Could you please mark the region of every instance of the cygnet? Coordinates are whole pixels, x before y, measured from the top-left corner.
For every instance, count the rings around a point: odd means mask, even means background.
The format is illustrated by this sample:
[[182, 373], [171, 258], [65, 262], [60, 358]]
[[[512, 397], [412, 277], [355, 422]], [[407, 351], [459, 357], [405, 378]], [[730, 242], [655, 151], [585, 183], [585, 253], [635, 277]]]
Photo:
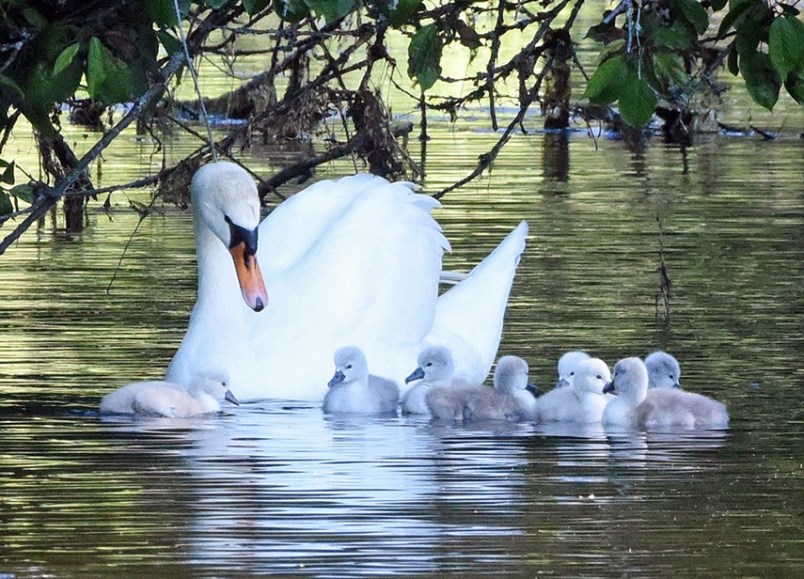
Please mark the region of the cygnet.
[[395, 382], [369, 374], [366, 358], [362, 350], [356, 347], [346, 347], [338, 350], [335, 354], [334, 359], [336, 370], [332, 378], [328, 383], [329, 389], [323, 401], [323, 409], [325, 413], [374, 415], [395, 414], [399, 403], [399, 389]]
[[675, 357], [663, 351], [659, 350], [652, 353], [645, 358], [644, 362], [647, 368], [650, 389], [657, 388], [681, 388], [680, 381], [681, 370], [680, 365]]
[[610, 370], [604, 361], [598, 358], [588, 358], [580, 362], [577, 367], [571, 388], [560, 388], [554, 389], [538, 399], [537, 410], [537, 422], [569, 422], [583, 424], [600, 422], [606, 405], [611, 401], [613, 397], [603, 393], [603, 388], [611, 379]]

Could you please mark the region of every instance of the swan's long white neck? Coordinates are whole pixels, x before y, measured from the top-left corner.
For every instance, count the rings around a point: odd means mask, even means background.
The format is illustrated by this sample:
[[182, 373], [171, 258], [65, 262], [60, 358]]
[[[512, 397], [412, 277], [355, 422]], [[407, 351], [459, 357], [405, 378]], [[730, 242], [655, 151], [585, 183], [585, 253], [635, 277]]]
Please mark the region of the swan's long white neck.
[[205, 317], [214, 318], [217, 323], [230, 323], [234, 320], [241, 319], [244, 314], [250, 310], [243, 300], [231, 255], [221, 240], [212, 231], [198, 212], [194, 216], [194, 224], [198, 273], [198, 289], [197, 302], [192, 314], [203, 310]]

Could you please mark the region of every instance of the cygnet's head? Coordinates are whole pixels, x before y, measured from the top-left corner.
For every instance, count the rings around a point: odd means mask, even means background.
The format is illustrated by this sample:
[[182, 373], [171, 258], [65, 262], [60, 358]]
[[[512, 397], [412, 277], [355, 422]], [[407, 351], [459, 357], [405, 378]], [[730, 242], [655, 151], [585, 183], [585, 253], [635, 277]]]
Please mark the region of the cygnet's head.
[[519, 390], [527, 390], [535, 395], [536, 388], [528, 382], [529, 367], [526, 361], [519, 357], [511, 355], [506, 355], [499, 359], [493, 375], [493, 383], [496, 391], [502, 393], [512, 393]]
[[578, 365], [581, 361], [591, 358], [588, 353], [581, 351], [570, 351], [561, 356], [557, 364], [558, 380], [555, 386], [556, 388], [568, 386], [571, 386]]
[[675, 357], [663, 351], [656, 351], [646, 357], [644, 362], [647, 368], [649, 383], [649, 388], [681, 388], [680, 381], [681, 370], [678, 362]]
[[229, 381], [228, 374], [223, 370], [215, 370], [213, 371], [204, 371], [193, 378], [188, 389], [188, 393], [195, 396], [202, 393], [210, 396], [219, 401], [224, 400], [239, 406], [239, 402], [229, 388]]
[[418, 366], [405, 380], [406, 384], [416, 380], [425, 379], [430, 383], [437, 382], [443, 382], [451, 380], [454, 374], [454, 363], [450, 350], [442, 346], [431, 346], [422, 351], [419, 355], [417, 360]]
[[365, 378], [368, 374], [367, 362], [364, 354], [361, 349], [351, 346], [339, 349], [335, 354], [334, 359], [336, 370], [332, 378], [328, 383], [329, 388], [341, 383], [347, 383]]
[[572, 387], [576, 393], [589, 392], [601, 394], [606, 384], [611, 381], [611, 376], [610, 371], [606, 363], [602, 360], [598, 358], [589, 358], [580, 362], [577, 367], [573, 381]]
[[630, 357], [620, 360], [615, 364], [613, 378], [606, 386], [603, 391], [605, 393], [612, 393], [624, 398], [633, 399], [637, 403], [644, 399], [648, 388], [648, 371], [645, 365], [639, 357]]

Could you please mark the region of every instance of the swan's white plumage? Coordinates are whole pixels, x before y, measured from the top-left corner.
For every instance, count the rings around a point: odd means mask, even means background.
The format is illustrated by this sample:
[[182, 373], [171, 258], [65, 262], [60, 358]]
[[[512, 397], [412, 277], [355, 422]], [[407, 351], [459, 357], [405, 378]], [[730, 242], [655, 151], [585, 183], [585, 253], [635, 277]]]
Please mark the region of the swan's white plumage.
[[458, 375], [479, 384], [487, 376], [499, 344], [505, 307], [518, 260], [523, 249], [528, 226], [522, 223], [463, 281], [438, 298], [438, 287], [443, 251], [450, 246], [429, 211], [439, 205], [435, 199], [415, 194], [406, 183], [392, 184], [377, 176], [361, 175], [317, 183], [283, 203], [259, 225], [258, 257], [269, 299], [264, 311], [254, 312], [243, 301], [227, 246], [225, 215], [241, 227], [257, 227], [250, 214], [258, 196], [252, 178], [233, 163], [221, 162], [202, 167], [191, 184], [194, 207], [222, 207], [221, 211], [195, 211], [196, 245], [199, 268], [199, 293], [187, 333], [168, 370], [168, 380], [185, 381], [198, 365], [216, 363], [228, 369], [234, 394], [244, 401], [266, 398], [323, 399], [334, 351], [348, 344], [357, 344], [372, 362], [372, 373], [401, 382], [414, 365], [418, 353], [429, 344], [443, 344], [452, 351]]

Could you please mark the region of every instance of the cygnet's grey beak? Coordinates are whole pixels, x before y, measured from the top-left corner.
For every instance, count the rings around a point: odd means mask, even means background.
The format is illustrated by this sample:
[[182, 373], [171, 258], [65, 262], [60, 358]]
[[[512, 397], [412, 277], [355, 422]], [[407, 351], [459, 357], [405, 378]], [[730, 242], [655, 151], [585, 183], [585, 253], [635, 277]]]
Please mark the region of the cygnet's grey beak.
[[545, 393], [539, 389], [536, 385], [532, 383], [528, 383], [525, 389], [525, 390], [529, 392], [536, 398], [540, 397]]
[[680, 383], [680, 381], [676, 381], [673, 385], [672, 388], [678, 389], [682, 389], [682, 387]]
[[328, 387], [331, 388], [336, 385], [344, 381], [345, 377], [344, 373], [340, 370], [336, 370], [333, 376], [328, 383]]
[[604, 385], [602, 392], [605, 394], [609, 393], [613, 394], [617, 394], [614, 383], [612, 382], [608, 382], [608, 383]]
[[423, 370], [421, 367], [417, 367], [410, 375], [405, 378], [404, 382], [407, 384], [411, 382], [416, 380], [423, 379], [425, 375]]
[[569, 386], [569, 382], [566, 378], [562, 377], [555, 383], [555, 388], [559, 388]]
[[235, 405], [239, 406], [240, 404], [236, 397], [234, 395], [230, 390], [226, 390], [224, 397], [225, 400]]

